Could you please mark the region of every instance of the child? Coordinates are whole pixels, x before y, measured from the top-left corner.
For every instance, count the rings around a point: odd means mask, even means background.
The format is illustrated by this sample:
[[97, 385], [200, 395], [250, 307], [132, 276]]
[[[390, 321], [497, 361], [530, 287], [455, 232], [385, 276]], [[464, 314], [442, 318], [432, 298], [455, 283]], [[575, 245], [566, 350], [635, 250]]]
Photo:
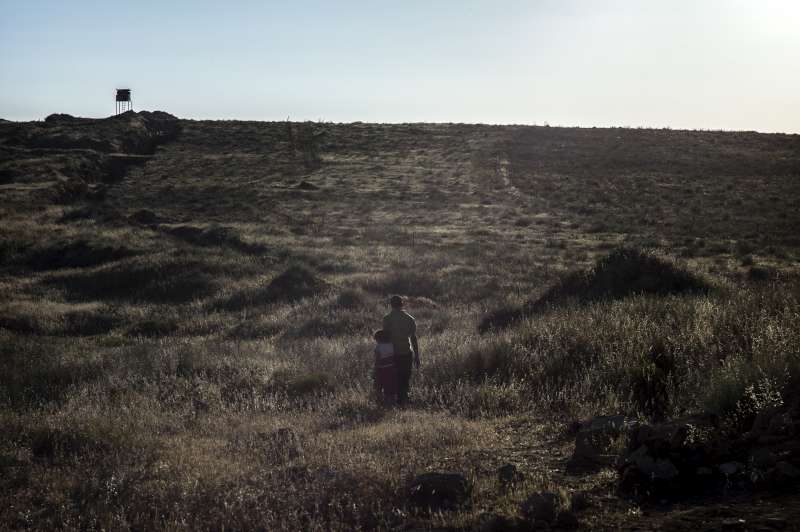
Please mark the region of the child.
[[397, 375], [394, 358], [394, 350], [389, 333], [384, 330], [379, 330], [374, 333], [374, 338], [377, 344], [374, 352], [375, 356], [374, 379], [376, 394], [383, 404], [388, 406], [394, 404], [397, 399], [398, 388]]

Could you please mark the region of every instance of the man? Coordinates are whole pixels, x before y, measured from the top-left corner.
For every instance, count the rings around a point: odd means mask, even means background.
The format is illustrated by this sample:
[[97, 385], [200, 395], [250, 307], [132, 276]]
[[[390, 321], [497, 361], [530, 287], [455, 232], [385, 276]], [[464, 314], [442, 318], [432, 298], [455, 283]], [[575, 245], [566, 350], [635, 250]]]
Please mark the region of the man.
[[398, 404], [406, 404], [408, 400], [408, 393], [413, 361], [414, 366], [420, 368], [420, 353], [416, 333], [416, 323], [414, 318], [403, 310], [404, 302], [402, 297], [395, 295], [390, 298], [391, 311], [383, 319], [383, 329], [389, 333], [393, 345], [398, 379]]

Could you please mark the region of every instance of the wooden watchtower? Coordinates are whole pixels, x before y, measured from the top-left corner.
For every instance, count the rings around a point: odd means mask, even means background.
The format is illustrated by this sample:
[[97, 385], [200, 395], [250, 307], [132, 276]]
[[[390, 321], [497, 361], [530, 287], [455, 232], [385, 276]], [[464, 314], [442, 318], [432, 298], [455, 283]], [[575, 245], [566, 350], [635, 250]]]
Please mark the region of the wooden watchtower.
[[116, 114], [132, 110], [131, 89], [116, 89]]

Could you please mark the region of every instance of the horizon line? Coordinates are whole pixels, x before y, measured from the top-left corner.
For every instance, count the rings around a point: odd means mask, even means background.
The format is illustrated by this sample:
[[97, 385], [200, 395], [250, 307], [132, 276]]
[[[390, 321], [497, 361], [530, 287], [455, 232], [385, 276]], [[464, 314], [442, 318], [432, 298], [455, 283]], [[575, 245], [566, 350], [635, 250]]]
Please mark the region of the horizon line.
[[[702, 132], [733, 133], [750, 133], [791, 136], [800, 134], [800, 130], [796, 131], [761, 130], [755, 129], [730, 129], [719, 127], [682, 127], [647, 125], [574, 125], [552, 124], [548, 121], [538, 122], [472, 122], [437, 121], [368, 121], [362, 120], [342, 121], [326, 120], [322, 118], [301, 120], [281, 119], [245, 118], [212, 118], [206, 117], [192, 118], [173, 115], [180, 120], [197, 121], [287, 123], [313, 123], [342, 125], [361, 124], [384, 125], [460, 125], [502, 127], [536, 127], [570, 129], [616, 129]], [[0, 115], [0, 121], [15, 123], [36, 122], [44, 122], [49, 116], [58, 115], [65, 115], [80, 119], [101, 120], [120, 115], [112, 114], [104, 116], [79, 116], [66, 113], [55, 112], [47, 115], [43, 118], [16, 120], [5, 119]], [[170, 114], [169, 111], [140, 109], [125, 112], [164, 112]]]

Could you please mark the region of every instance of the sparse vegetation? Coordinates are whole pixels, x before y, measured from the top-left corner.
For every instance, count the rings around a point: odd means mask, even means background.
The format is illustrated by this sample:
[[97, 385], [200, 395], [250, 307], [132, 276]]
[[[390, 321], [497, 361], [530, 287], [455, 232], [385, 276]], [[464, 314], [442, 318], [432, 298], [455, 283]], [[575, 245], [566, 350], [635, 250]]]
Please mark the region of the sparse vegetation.
[[[575, 422], [607, 413], [647, 422], [706, 412], [720, 421], [716, 430], [735, 440], [768, 410], [799, 405], [800, 361], [800, 240], [796, 237], [800, 141], [796, 136], [686, 131], [421, 124], [313, 124], [183, 121], [164, 138], [126, 141], [118, 129], [129, 117], [82, 126], [83, 136], [70, 133], [81, 120], [54, 116], [43, 124], [0, 123], [0, 174], [3, 184], [0, 272], [0, 528], [334, 530], [411, 528], [502, 529], [524, 522], [551, 503], [554, 520], [600, 529], [655, 528], [669, 512], [648, 512], [646, 503], [617, 496], [617, 474], [607, 467], [580, 474], [567, 473]], [[383, 409], [372, 398], [372, 335], [392, 293], [403, 294], [419, 324], [423, 366], [415, 375], [409, 409]], [[52, 200], [58, 172], [75, 180], [108, 148], [152, 154], [145, 164], [125, 166], [126, 174], [79, 180], [87, 186], [65, 206]], [[432, 512], [408, 490], [423, 472], [458, 472], [458, 505]], [[33, 160], [35, 145], [55, 135], [71, 146]], [[775, 494], [758, 502], [780, 508], [796, 507], [797, 495]], [[88, 200], [88, 186], [103, 181], [104, 197]]]

